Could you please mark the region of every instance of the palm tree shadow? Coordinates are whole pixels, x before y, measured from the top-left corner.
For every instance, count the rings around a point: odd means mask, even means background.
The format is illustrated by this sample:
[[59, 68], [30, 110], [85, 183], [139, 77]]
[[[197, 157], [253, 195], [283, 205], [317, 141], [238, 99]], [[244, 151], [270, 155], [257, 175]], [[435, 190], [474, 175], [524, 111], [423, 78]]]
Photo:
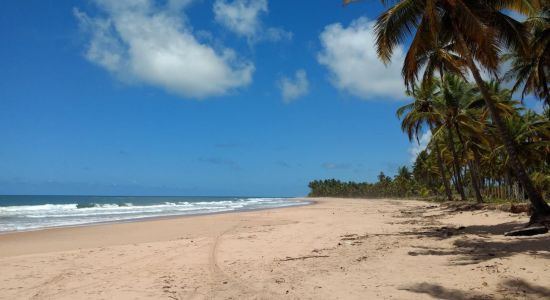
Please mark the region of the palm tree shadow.
[[491, 235], [501, 236], [505, 232], [521, 227], [521, 224], [512, 222], [490, 226], [482, 225], [469, 226], [460, 231], [455, 229], [454, 234], [448, 235], [449, 230], [443, 232], [447, 234], [440, 237], [441, 229], [433, 229], [419, 232], [408, 232], [407, 235], [416, 235], [420, 237], [427, 237], [431, 238], [444, 239], [459, 235], [466, 234], [477, 235], [477, 238], [461, 238], [454, 241], [453, 248], [442, 248], [417, 246], [415, 251], [410, 251], [409, 255], [415, 256], [422, 255], [438, 255], [455, 256], [449, 261], [453, 265], [463, 265], [476, 264], [496, 258], [503, 258], [512, 256], [518, 254], [529, 254], [536, 255], [543, 258], [550, 259], [550, 240], [547, 236], [541, 237], [525, 237], [503, 238], [498, 240], [488, 239]]
[[525, 224], [516, 222], [508, 222], [504, 223], [495, 225], [474, 225], [466, 227], [464, 231], [466, 233], [477, 235], [502, 235], [506, 232], [522, 228], [526, 225]]
[[490, 295], [486, 295], [474, 292], [468, 292], [457, 289], [446, 288], [440, 285], [423, 282], [409, 287], [401, 288], [401, 290], [405, 290], [410, 292], [429, 295], [436, 299], [446, 299], [459, 300], [482, 299], [493, 299], [493, 296]]
[[516, 229], [522, 228], [523, 224], [515, 222], [509, 222], [507, 223], [492, 225], [473, 225], [466, 227], [461, 226], [457, 228], [447, 226], [439, 227], [435, 227], [431, 226], [422, 228], [421, 230], [402, 232], [399, 235], [434, 238], [442, 240], [458, 236], [459, 235], [467, 234], [476, 235], [482, 237], [488, 237], [491, 235], [502, 235], [506, 232]]
[[[400, 289], [405, 290], [410, 292], [429, 295], [437, 299], [451, 299], [455, 300], [480, 299], [494, 299], [495, 295], [493, 294], [483, 294], [478, 292], [466, 291], [444, 287], [438, 284], [434, 284], [424, 282]], [[550, 295], [550, 289], [542, 286], [531, 284], [521, 279], [508, 279], [499, 283], [501, 293], [506, 293], [507, 296], [517, 297], [534, 296], [534, 297], [547, 299]]]
[[523, 254], [536, 255], [541, 258], [550, 259], [550, 254], [547, 249], [550, 249], [550, 239], [524, 238], [519, 239], [498, 241], [488, 241], [479, 239], [471, 240], [458, 240], [453, 243], [460, 257], [455, 262], [455, 264], [467, 265], [468, 264], [475, 264], [495, 258], [501, 258], [510, 257], [517, 254]]
[[500, 286], [505, 289], [520, 296], [531, 295], [539, 297], [546, 299], [550, 299], [550, 289], [542, 286], [531, 284], [527, 282], [522, 279], [509, 279], [500, 283]]

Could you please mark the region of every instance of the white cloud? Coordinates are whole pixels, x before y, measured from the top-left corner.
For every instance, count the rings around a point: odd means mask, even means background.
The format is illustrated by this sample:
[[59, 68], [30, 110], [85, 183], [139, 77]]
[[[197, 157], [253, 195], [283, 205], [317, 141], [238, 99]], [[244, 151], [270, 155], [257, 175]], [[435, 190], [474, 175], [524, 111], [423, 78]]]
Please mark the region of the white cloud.
[[293, 33], [289, 31], [287, 31], [281, 28], [272, 27], [268, 27], [263, 34], [265, 39], [269, 41], [275, 42], [285, 40], [291, 40], [293, 37]]
[[236, 0], [229, 2], [226, 0], [216, 0], [213, 7], [216, 22], [217, 22], [236, 34], [247, 39], [251, 44], [260, 40], [278, 41], [281, 40], [290, 40], [293, 34], [280, 28], [270, 27], [265, 29], [260, 19], [260, 15], [268, 13], [268, 4], [267, 0]]
[[298, 69], [295, 74], [295, 78], [293, 79], [287, 77], [283, 77], [278, 81], [278, 85], [281, 91], [284, 102], [289, 103], [298, 98], [303, 96], [307, 94], [309, 90], [309, 82], [307, 78], [307, 73], [302, 69]]
[[86, 58], [104, 68], [125, 82], [140, 82], [160, 87], [182, 96], [200, 99], [205, 97], [225, 94], [231, 90], [248, 85], [251, 81], [255, 65], [239, 58], [233, 50], [228, 48], [216, 49], [206, 44], [200, 43], [195, 37], [186, 21], [184, 12], [181, 10], [193, 0], [170, 0], [162, 8], [150, 0], [117, 1], [113, 0], [96, 0], [97, 5], [105, 12], [105, 17], [91, 17], [75, 8], [74, 12], [83, 30], [88, 34], [90, 39], [85, 54]]
[[319, 63], [326, 66], [330, 70], [332, 84], [337, 88], [364, 99], [388, 99], [397, 100], [406, 98], [404, 94], [405, 87], [401, 75], [401, 69], [404, 57], [403, 50], [399, 47], [395, 49], [392, 64], [385, 66], [379, 59], [377, 55], [375, 45], [374, 22], [369, 22], [367, 18], [361, 17], [352, 22], [348, 27], [343, 27], [339, 22], [326, 26], [320, 37], [322, 49], [317, 58]]
[[237, 34], [242, 36], [249, 37], [255, 36], [260, 27], [261, 22], [260, 22], [259, 17], [260, 13], [268, 13], [268, 5], [267, 0], [236, 0], [231, 3], [224, 0], [217, 0], [213, 7], [215, 15], [215, 20]]
[[421, 152], [426, 149], [431, 140], [432, 135], [431, 131], [427, 131], [420, 136], [419, 142], [414, 141], [409, 148], [408, 151], [410, 155], [410, 162], [413, 163], [415, 162], [417, 157], [420, 153]]

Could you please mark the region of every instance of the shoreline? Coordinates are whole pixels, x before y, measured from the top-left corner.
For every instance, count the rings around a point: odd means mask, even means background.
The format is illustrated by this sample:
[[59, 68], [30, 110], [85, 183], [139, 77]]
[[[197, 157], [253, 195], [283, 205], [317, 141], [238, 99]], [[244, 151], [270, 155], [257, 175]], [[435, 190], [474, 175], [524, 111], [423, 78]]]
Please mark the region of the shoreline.
[[346, 299], [544, 299], [550, 297], [550, 289], [545, 286], [550, 278], [550, 235], [515, 238], [502, 236], [504, 232], [523, 225], [528, 217], [497, 211], [454, 212], [430, 203], [410, 200], [370, 199], [310, 198], [314, 204], [280, 208], [143, 221], [24, 232], [0, 236], [0, 299], [137, 299], [149, 298], [200, 299], [303, 298]]
[[[303, 201], [303, 204], [285, 206], [281, 207], [262, 208], [216, 212], [197, 214], [179, 215], [139, 218], [127, 220], [100, 222], [83, 224], [41, 228], [31, 230], [0, 232], [0, 258], [5, 257], [4, 251], [7, 244], [15, 240], [33, 238], [43, 235], [50, 235], [54, 237], [68, 233], [72, 235], [84, 234], [89, 231], [103, 230], [108, 231], [122, 225], [130, 225], [134, 224], [138, 227], [157, 224], [159, 222], [167, 221], [190, 220], [197, 218], [207, 218], [213, 216], [220, 216], [234, 214], [242, 214], [265, 211], [272, 211], [310, 206], [318, 204], [318, 200], [309, 199], [306, 197], [288, 198]], [[109, 246], [118, 245], [118, 242], [111, 244], [104, 244], [101, 246]], [[67, 250], [67, 248], [54, 248], [53, 251], [63, 250]], [[31, 253], [25, 253], [22, 255], [29, 254], [35, 254], [33, 250]]]
[[203, 216], [221, 214], [265, 210], [273, 209], [297, 207], [315, 204], [313, 200], [308, 200], [308, 197], [294, 197], [285, 199], [297, 201], [301, 200], [304, 203], [277, 207], [258, 208], [246, 209], [238, 209], [225, 211], [190, 214], [178, 214], [161, 216], [145, 217], [119, 220], [94, 222], [79, 224], [52, 226], [20, 230], [4, 231], [0, 231], [0, 236], [8, 234], [15, 234], [19, 233], [40, 231], [56, 229], [85, 227], [112, 224], [118, 224], [159, 220], [186, 217]]

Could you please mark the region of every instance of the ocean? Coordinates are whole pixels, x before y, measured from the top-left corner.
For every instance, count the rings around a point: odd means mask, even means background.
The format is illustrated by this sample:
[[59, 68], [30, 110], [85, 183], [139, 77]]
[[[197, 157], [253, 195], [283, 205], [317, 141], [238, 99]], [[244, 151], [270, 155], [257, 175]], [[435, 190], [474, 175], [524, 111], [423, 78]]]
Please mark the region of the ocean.
[[159, 197], [143, 196], [46, 196], [0, 195], [0, 232], [22, 231], [64, 226], [71, 226], [109, 222], [121, 222], [147, 218], [207, 214], [212, 213], [261, 209], [303, 205], [308, 203], [290, 198], [229, 197], [200, 197], [178, 196]]

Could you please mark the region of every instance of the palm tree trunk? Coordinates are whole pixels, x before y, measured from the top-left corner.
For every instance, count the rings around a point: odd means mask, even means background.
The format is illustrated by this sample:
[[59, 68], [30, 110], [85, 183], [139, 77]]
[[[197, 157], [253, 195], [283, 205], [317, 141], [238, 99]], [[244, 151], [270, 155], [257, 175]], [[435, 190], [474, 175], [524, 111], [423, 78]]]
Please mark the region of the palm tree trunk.
[[473, 56], [456, 24], [453, 21], [453, 25], [460, 47], [464, 54], [468, 66], [484, 99], [492, 119], [495, 124], [509, 157], [509, 163], [516, 176], [524, 188], [528, 196], [534, 211], [531, 217], [530, 224], [541, 222], [550, 218], [550, 208], [543, 198], [540, 192], [536, 189], [519, 158], [512, 139], [491, 98], [491, 96], [480, 74], [478, 69], [473, 60]]
[[[474, 189], [474, 194], [478, 203], [482, 203], [483, 202], [483, 198], [482, 198], [479, 186], [479, 177], [474, 163], [470, 160], [468, 160], [469, 171], [473, 189]], [[463, 160], [466, 152], [466, 143], [465, 143], [461, 133], [458, 126], [455, 122], [455, 129], [457, 133], [458, 138], [462, 146], [462, 158]], [[472, 152], [474, 152], [473, 149]]]
[[[438, 164], [444, 185], [446, 194], [448, 201], [452, 201], [452, 194], [446, 174], [440, 152], [439, 146], [437, 142], [434, 142], [435, 146], [436, 156]], [[434, 129], [433, 131], [433, 126], [430, 122], [429, 127], [430, 125], [430, 130], [433, 135]]]
[[[474, 185], [474, 189], [477, 189], [476, 193], [476, 198], [479, 203], [483, 202], [483, 197], [481, 194], [481, 176], [479, 173], [479, 169], [477, 168], [481, 166], [480, 162], [479, 155], [476, 150], [477, 149], [472, 149], [472, 151], [474, 155], [474, 162], [472, 163], [475, 174], [476, 179], [475, 182], [477, 186], [477, 188]], [[479, 197], [478, 198], [477, 193], [479, 193]], [[471, 181], [474, 181], [473, 177]]]
[[478, 179], [479, 178], [477, 172], [475, 165], [470, 161], [469, 163], [471, 180], [472, 182], [472, 188], [473, 186], [475, 196], [478, 203], [483, 203], [483, 198], [480, 191]]
[[460, 171], [460, 165], [454, 142], [454, 140], [451, 128], [447, 127], [448, 131], [448, 142], [452, 152], [454, 169], [455, 170], [456, 184], [457, 191], [459, 192], [462, 201], [466, 201], [467, 199], [465, 195], [463, 187], [463, 183]]

